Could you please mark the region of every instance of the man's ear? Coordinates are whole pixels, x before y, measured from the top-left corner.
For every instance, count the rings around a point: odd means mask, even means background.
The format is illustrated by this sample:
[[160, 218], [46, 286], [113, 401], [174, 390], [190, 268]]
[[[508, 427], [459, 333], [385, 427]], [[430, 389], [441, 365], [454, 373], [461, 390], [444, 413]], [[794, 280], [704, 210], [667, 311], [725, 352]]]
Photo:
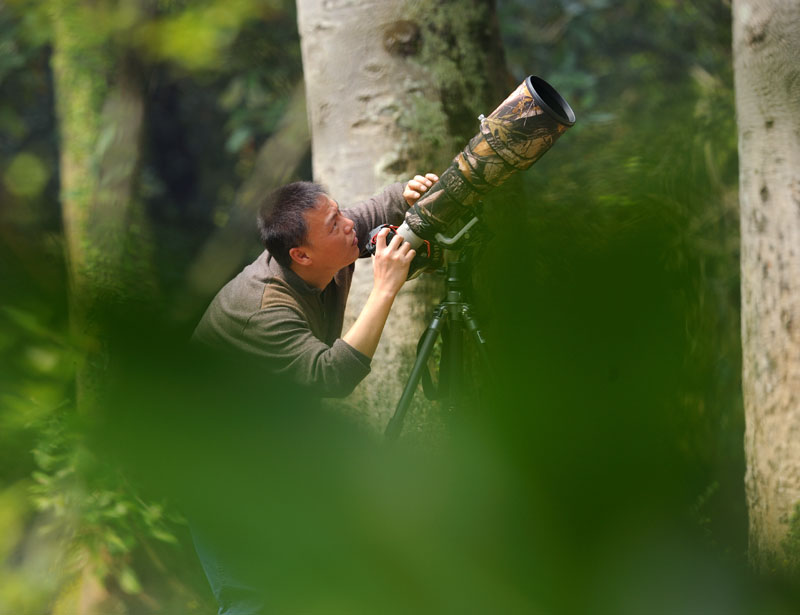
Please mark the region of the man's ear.
[[306, 266], [311, 264], [311, 258], [305, 249], [301, 246], [290, 248], [289, 253], [291, 260], [301, 266]]

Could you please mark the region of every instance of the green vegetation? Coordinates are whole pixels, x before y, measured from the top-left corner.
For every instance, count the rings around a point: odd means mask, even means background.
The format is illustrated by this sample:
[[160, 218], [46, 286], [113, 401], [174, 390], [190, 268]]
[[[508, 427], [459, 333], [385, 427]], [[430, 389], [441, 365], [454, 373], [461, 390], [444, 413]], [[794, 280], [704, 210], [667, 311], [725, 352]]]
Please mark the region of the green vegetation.
[[[517, 80], [536, 73], [552, 83], [574, 107], [578, 122], [518, 183], [491, 196], [484, 213], [494, 235], [475, 271], [477, 301], [496, 363], [499, 384], [453, 422], [452, 437], [434, 451], [376, 446], [333, 417], [282, 412], [274, 394], [260, 389], [258, 375], [216, 371], [181, 347], [205, 305], [194, 305], [178, 320], [166, 318], [181, 300], [187, 273], [205, 243], [232, 215], [236, 192], [253, 171], [260, 145], [276, 132], [302, 73], [293, 2], [244, 0], [85, 2], [13, 0], [0, 10], [0, 613], [68, 613], [92, 590], [101, 613], [208, 613], [215, 608], [194, 551], [184, 511], [202, 509], [201, 520], [224, 519], [230, 506], [253, 511], [236, 536], [257, 532], [269, 548], [259, 565], [276, 584], [276, 610], [311, 612], [755, 612], [792, 613], [796, 607], [794, 588], [766, 585], [746, 572], [746, 521], [740, 380], [736, 137], [727, 3], [500, 0], [497, 11], [509, 68]], [[62, 208], [60, 157], [68, 146], [58, 136], [64, 101], [54, 87], [54, 8], [73, 8], [85, 86], [72, 90], [71, 112], [94, 122], [103, 86], [94, 79], [119, 57], [130, 58], [146, 104], [131, 199], [141, 207], [141, 218], [127, 221], [152, 260], [150, 301], [100, 303], [106, 334], [100, 342], [69, 328], [70, 288]], [[76, 375], [88, 357], [107, 380], [98, 416], [86, 417], [76, 406]], [[225, 499], [232, 483], [252, 490], [246, 503]], [[431, 125], [430, 141], [444, 148], [451, 130]], [[442, 70], [475, 70], [448, 65], [445, 36], [437, 42]], [[785, 549], [796, 559], [798, 534], [796, 522]], [[259, 251], [254, 231], [243, 259], [242, 265]], [[422, 35], [442, 34], [450, 25], [431, 22]], [[95, 157], [105, 141], [100, 137], [84, 145]], [[431, 123], [448, 115], [437, 107], [424, 116]], [[307, 159], [295, 175], [310, 178]]]

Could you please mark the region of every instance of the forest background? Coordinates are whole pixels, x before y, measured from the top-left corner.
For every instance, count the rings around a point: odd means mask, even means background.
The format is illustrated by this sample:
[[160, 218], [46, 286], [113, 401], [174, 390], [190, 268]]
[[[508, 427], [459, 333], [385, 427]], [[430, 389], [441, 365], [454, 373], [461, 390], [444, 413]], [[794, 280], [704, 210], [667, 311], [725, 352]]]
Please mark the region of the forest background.
[[[792, 612], [797, 599], [790, 581], [754, 577], [748, 570], [741, 386], [736, 128], [731, 55], [731, 10], [728, 1], [497, 0], [496, 7], [507, 67], [518, 82], [532, 72], [552, 83], [574, 108], [579, 120], [550, 153], [490, 205], [522, 210], [523, 227], [496, 227], [478, 267], [476, 288], [501, 385], [485, 394], [467, 424], [424, 453], [366, 463], [363, 449], [344, 438], [352, 449], [341, 466], [335, 482], [295, 464], [266, 472], [257, 456], [238, 479], [252, 484], [254, 506], [265, 504], [263, 524], [276, 526], [274, 567], [303, 570], [291, 557], [317, 558], [318, 579], [286, 575], [276, 603], [300, 612], [362, 611], [391, 603], [396, 609], [571, 612]], [[0, 7], [0, 613], [28, 613], [89, 611], [131, 613], [214, 612], [213, 601], [196, 559], [171, 468], [189, 469], [183, 491], [204, 491], [216, 484], [199, 452], [218, 434], [220, 414], [174, 385], [192, 376], [171, 350], [171, 341], [187, 338], [215, 288], [196, 284], [199, 263], [223, 261], [230, 276], [260, 252], [254, 225], [240, 221], [243, 192], [257, 177], [312, 179], [308, 133], [284, 137], [292, 117], [303, 116], [301, 53], [293, 1], [153, 1], [143, 14], [99, 2], [90, 37], [129, 47], [146, 85], [144, 122], [133, 198], [146, 215], [131, 221], [152, 263], [149, 306], [120, 310], [117, 334], [126, 344], [124, 392], [100, 417], [81, 417], [75, 408], [75, 376], [84, 348], [69, 327], [70, 296], [60, 193], [58, 103], [53, 74], [53, 3], [13, 0]], [[298, 490], [307, 506], [330, 506], [328, 523], [270, 505], [273, 497], [291, 501]], [[292, 168], [282, 176], [258, 155], [271, 143], [280, 145]], [[275, 479], [305, 487], [272, 488]], [[324, 561], [337, 561], [338, 572], [325, 572]], [[339, 504], [342, 491], [359, 501]]]

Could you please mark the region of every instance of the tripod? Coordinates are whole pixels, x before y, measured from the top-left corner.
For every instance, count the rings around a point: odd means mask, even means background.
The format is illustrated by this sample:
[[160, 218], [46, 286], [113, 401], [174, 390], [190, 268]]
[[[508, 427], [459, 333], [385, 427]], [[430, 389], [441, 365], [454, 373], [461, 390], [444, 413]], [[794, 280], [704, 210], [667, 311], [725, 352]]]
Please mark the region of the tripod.
[[[396, 439], [402, 430], [403, 422], [421, 377], [427, 399], [443, 399], [446, 403], [446, 408], [451, 410], [463, 405], [465, 368], [464, 345], [466, 333], [473, 340], [484, 372], [491, 377], [491, 371], [485, 341], [474, 313], [474, 309], [468, 299], [470, 292], [470, 267], [475, 248], [481, 244], [468, 231], [479, 221], [474, 217], [455, 237], [449, 239], [437, 233], [439, 243], [454, 250], [446, 266], [445, 296], [435, 309], [431, 322], [421, 336], [417, 348], [417, 354], [408, 379], [394, 413], [385, 430], [385, 436], [392, 440]], [[439, 365], [439, 376], [438, 387], [434, 387], [427, 365], [438, 336], [442, 335], [442, 350]]]

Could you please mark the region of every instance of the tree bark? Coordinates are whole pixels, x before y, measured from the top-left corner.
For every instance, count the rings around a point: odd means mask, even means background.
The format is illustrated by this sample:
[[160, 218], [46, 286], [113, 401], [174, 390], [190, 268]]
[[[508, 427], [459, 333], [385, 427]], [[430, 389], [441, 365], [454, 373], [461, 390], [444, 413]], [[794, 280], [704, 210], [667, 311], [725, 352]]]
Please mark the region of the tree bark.
[[781, 568], [799, 555], [786, 552], [786, 539], [793, 525], [797, 531], [796, 505], [800, 502], [800, 63], [800, 5], [794, 0], [735, 0], [733, 15], [733, 40], [739, 140], [740, 173], [743, 388], [746, 419], [745, 448], [747, 461], [746, 482], [750, 527], [749, 554], [752, 565], [763, 572]]
[[[76, 370], [76, 406], [78, 413], [95, 419], [104, 409], [105, 376], [109, 357], [109, 339], [117, 317], [135, 311], [130, 302], [145, 306], [156, 298], [151, 255], [152, 247], [142, 205], [135, 197], [145, 106], [141, 79], [134, 58], [107, 32], [103, 32], [96, 12], [110, 9], [106, 3], [89, 0], [52, 0], [53, 48], [52, 62], [60, 147], [60, 191], [69, 279], [70, 327], [81, 358]], [[63, 586], [54, 611], [88, 615], [117, 612], [122, 608], [120, 596], [106, 587], [104, 577], [86, 552], [87, 563], [80, 574]], [[86, 545], [77, 540], [76, 549], [87, 550]]]
[[[497, 27], [493, 0], [446, 1], [428, 5], [412, 0], [381, 2], [373, 0], [298, 0], [298, 17], [311, 128], [314, 175], [343, 206], [374, 194], [387, 184], [430, 171], [440, 173], [478, 129], [477, 115], [490, 112], [510, 91], [513, 83], [506, 71]], [[351, 408], [374, 426], [382, 428], [391, 416], [411, 367], [418, 339], [427, 323], [440, 288], [439, 280], [430, 275], [407, 283], [396, 300], [372, 364], [372, 372], [350, 399]], [[363, 260], [358, 263], [345, 326], [349, 326], [360, 311], [372, 286], [371, 262]], [[435, 416], [425, 412], [418, 392], [406, 431], [419, 430]]]
[[92, 16], [95, 3], [76, 0], [53, 0], [53, 69], [60, 144], [60, 191], [70, 286], [70, 326], [77, 342], [86, 353], [77, 375], [77, 405], [81, 412], [92, 413], [97, 403], [105, 358], [103, 322], [110, 316], [109, 311], [131, 299], [153, 298], [154, 286], [150, 242], [143, 207], [134, 199], [145, 105], [140, 81], [133, 59], [96, 31], [97, 25]]

